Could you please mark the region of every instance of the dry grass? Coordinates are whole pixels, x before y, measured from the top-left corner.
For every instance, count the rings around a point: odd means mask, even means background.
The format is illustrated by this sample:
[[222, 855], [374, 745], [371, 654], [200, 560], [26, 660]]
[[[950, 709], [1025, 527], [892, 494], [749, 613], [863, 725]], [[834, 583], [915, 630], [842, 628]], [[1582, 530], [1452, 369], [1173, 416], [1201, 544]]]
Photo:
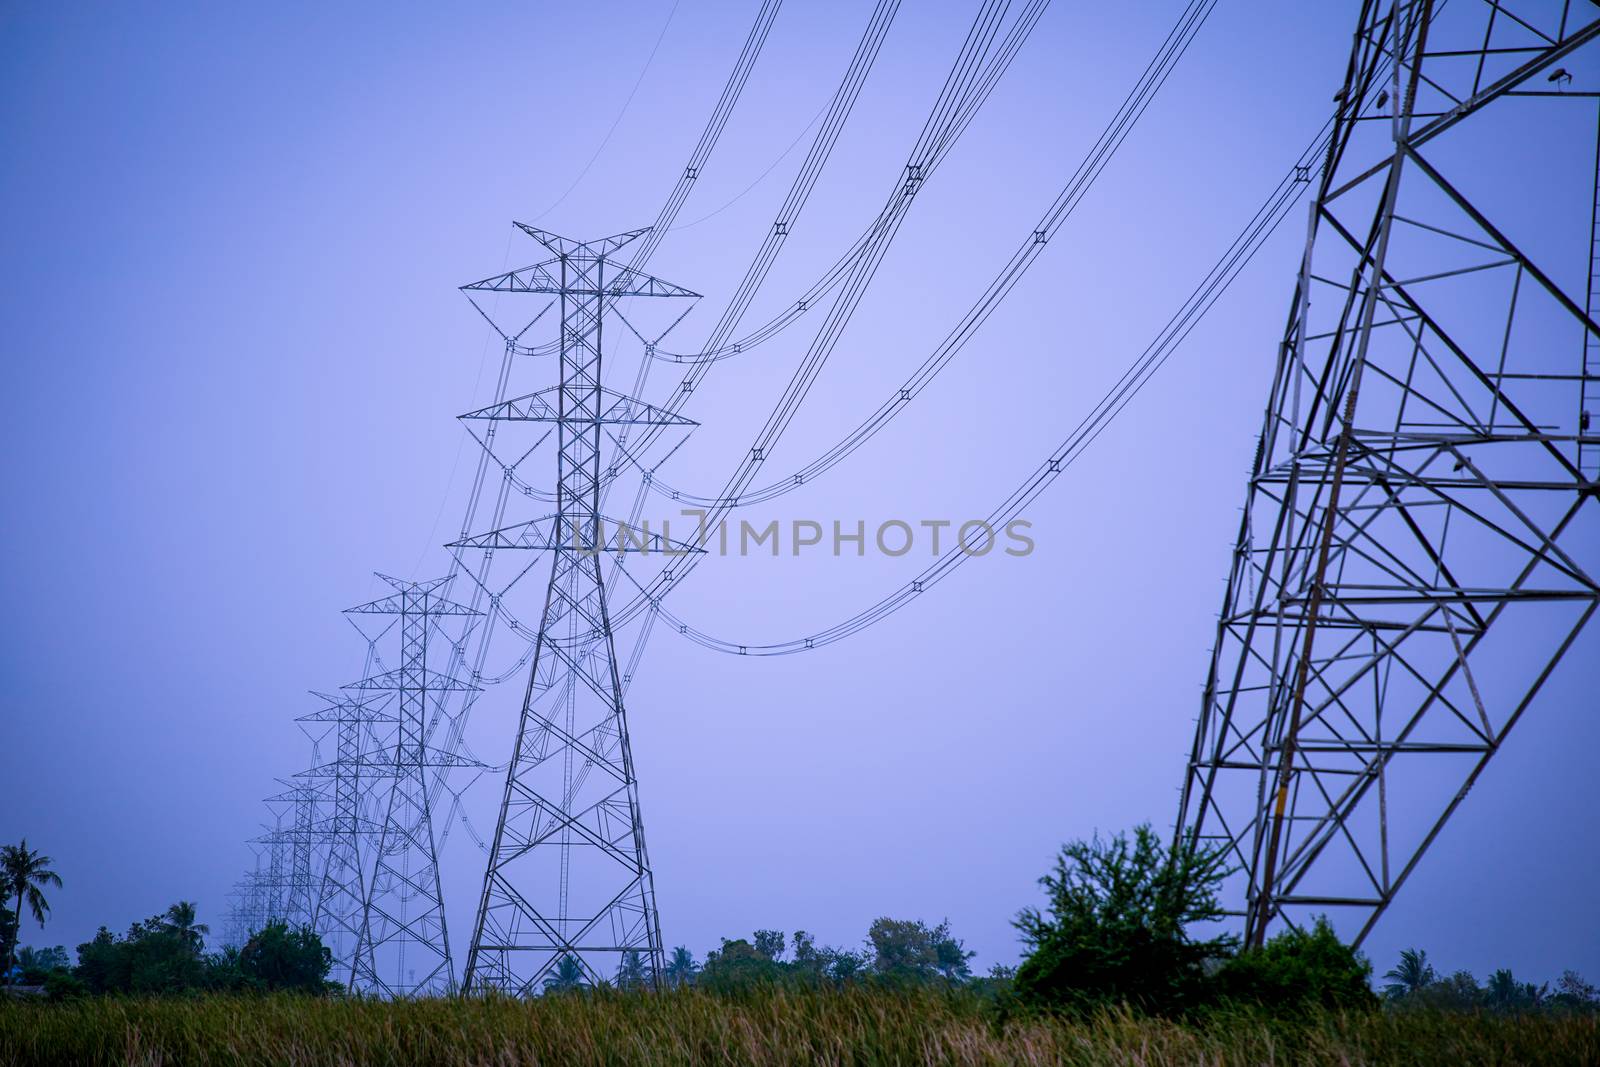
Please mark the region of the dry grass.
[[1186, 1025], [1109, 1012], [1084, 1022], [1038, 1019], [995, 1025], [972, 995], [859, 989], [840, 992], [769, 991], [729, 999], [693, 991], [654, 996], [565, 996], [526, 1002], [503, 1000], [441, 1000], [405, 1003], [306, 1000], [293, 998], [91, 999], [61, 1004], [0, 1003], [0, 1065], [65, 1064], [170, 1067], [177, 1065], [479, 1065], [746, 1064], [962, 1064], [1207, 1065], [1600, 1064], [1600, 1021], [1593, 1016], [1516, 1018], [1377, 1013], [1283, 1021], [1245, 1015], [1217, 1016], [1200, 1025]]

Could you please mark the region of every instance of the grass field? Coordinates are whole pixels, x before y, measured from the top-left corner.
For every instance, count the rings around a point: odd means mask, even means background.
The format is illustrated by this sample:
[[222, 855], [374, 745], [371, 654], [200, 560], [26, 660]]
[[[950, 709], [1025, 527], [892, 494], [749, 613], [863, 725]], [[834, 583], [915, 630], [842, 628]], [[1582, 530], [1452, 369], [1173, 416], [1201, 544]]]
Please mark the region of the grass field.
[[0, 1003], [0, 1065], [63, 1064], [393, 1065], [650, 1064], [1126, 1064], [1147, 1067], [1174, 1064], [1450, 1064], [1600, 1064], [1600, 1020], [1593, 1015], [1510, 1017], [1379, 1012], [1352, 1016], [1321, 1016], [1297, 1022], [1221, 1014], [1202, 1024], [1182, 1025], [1113, 1012], [1082, 1022], [1040, 1019], [996, 1025], [973, 994], [858, 990], [754, 993], [730, 999], [692, 990], [662, 995], [555, 996], [528, 1002], [504, 1000], [441, 1000], [406, 1003], [320, 1001], [283, 997], [213, 997], [190, 999], [88, 999], [65, 1003]]

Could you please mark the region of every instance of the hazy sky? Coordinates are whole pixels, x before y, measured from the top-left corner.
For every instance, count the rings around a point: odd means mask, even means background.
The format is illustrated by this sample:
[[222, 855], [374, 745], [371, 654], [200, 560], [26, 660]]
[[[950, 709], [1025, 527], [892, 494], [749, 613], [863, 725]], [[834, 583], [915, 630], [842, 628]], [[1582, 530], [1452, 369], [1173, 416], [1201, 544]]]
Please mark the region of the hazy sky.
[[[379, 594], [372, 570], [425, 579], [445, 570], [477, 456], [454, 416], [487, 402], [500, 347], [456, 286], [544, 256], [512, 218], [585, 239], [650, 223], [689, 154], [747, 32], [756, 3], [685, 0], [474, 10], [429, 6], [6, 5], [0, 9], [0, 205], [7, 237], [0, 305], [8, 386], [3, 424], [7, 631], [0, 655], [7, 760], [0, 832], [50, 853], [65, 883], [40, 943], [70, 945], [191, 898], [218, 932], [274, 782], [311, 758], [293, 717], [360, 672], [363, 644], [338, 611]], [[949, 918], [983, 967], [1017, 957], [1011, 921], [1064, 839], [1173, 818], [1247, 472], [1303, 234], [1297, 210], [1175, 358], [1079, 462], [1030, 509], [1036, 552], [977, 561], [881, 626], [808, 656], [741, 660], [659, 633], [629, 696], [633, 746], [666, 941], [700, 951], [757, 927], [806, 928], [828, 943], [856, 943], [876, 916]], [[964, 519], [985, 514], [1043, 458], [1156, 332], [1329, 116], [1358, 5], [1224, 0], [1105, 176], [983, 332], [904, 415], [845, 464], [752, 519]], [[795, 469], [861, 419], [935, 345], [1052, 198], [1165, 35], [1181, 4], [1056, 3], [915, 208], [769, 472]], [[1401, 946], [1423, 945], [1443, 968], [1600, 975], [1597, 632], [1577, 645], [1367, 943], [1382, 972]], [[871, 4], [789, 0], [717, 150], [650, 270], [708, 296], [675, 338], [702, 340], [767, 227], [864, 24]], [[905, 2], [843, 139], [748, 321], [759, 322], [794, 299], [866, 223], [894, 181], [977, 4]], [[818, 631], [902, 584], [923, 561], [712, 559], [675, 596], [676, 611], [716, 634], [756, 644]], [[687, 414], [703, 423], [670, 468], [675, 485], [716, 492], [791, 374], [811, 331], [802, 327], [712, 374]], [[453, 942], [464, 957], [484, 856], [458, 828], [444, 850]], [[521, 685], [486, 695], [468, 734], [480, 756], [500, 762]], [[498, 786], [485, 781], [467, 796], [474, 828], [487, 836]], [[517, 368], [522, 392], [554, 383], [546, 363]]]

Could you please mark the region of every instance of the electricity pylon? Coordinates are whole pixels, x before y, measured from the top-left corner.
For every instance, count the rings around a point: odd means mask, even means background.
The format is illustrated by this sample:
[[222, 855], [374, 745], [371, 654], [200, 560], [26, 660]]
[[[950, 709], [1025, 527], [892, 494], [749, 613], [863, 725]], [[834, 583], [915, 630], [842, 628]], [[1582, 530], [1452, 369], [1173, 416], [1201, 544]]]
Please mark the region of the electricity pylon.
[[254, 865], [234, 886], [229, 895], [232, 901], [228, 931], [225, 935], [225, 943], [241, 949], [252, 935], [264, 927], [269, 919], [268, 887], [261, 867], [262, 853], [257, 839], [252, 839], [249, 844], [254, 856]]
[[[367, 761], [358, 759], [358, 768], [387, 771], [390, 783], [370, 877], [366, 880], [363, 906], [350, 973], [350, 989], [382, 996], [438, 995], [454, 992], [455, 982], [445, 918], [436, 843], [430, 808], [428, 770], [477, 764], [473, 761], [433, 750], [424, 742], [428, 700], [477, 688], [427, 668], [429, 637], [449, 617], [470, 621], [482, 613], [444, 599], [449, 577], [415, 583], [379, 574], [395, 591], [384, 598], [346, 610], [353, 616], [394, 616], [398, 621], [401, 650], [399, 667], [344, 687], [365, 694], [390, 691], [399, 695], [393, 748]], [[465, 635], [447, 635], [453, 646]]]
[[620, 547], [637, 551], [693, 551], [649, 533], [611, 545], [619, 527], [600, 517], [603, 445], [611, 425], [694, 425], [602, 386], [602, 323], [607, 304], [622, 297], [694, 297], [699, 295], [611, 261], [608, 257], [649, 230], [638, 230], [591, 242], [571, 241], [519, 223], [519, 227], [555, 254], [555, 259], [464, 286], [465, 290], [552, 294], [560, 301], [560, 384], [462, 417], [552, 424], [557, 431], [556, 513], [463, 539], [454, 548], [543, 550], [553, 553], [552, 569], [464, 977], [467, 990], [495, 988], [526, 995], [564, 958], [579, 961], [590, 983], [613, 977], [601, 961], [642, 959], [653, 982], [663, 968], [661, 939], [601, 564], [602, 554]]
[[393, 773], [392, 761], [380, 761], [373, 767], [372, 753], [387, 750], [387, 740], [379, 734], [392, 728], [398, 720], [384, 709], [394, 699], [391, 692], [362, 699], [319, 693], [326, 706], [298, 718], [301, 723], [332, 723], [336, 744], [334, 761], [299, 775], [331, 787], [331, 814], [318, 828], [327, 845], [314, 897], [311, 924], [332, 952], [334, 963], [333, 979], [348, 988], [354, 976], [354, 959], [366, 903], [365, 844], [376, 840], [381, 827], [363, 811], [368, 792], [366, 781]]
[[1591, 411], [1599, 381], [1594, 229], [1600, 14], [1592, 3], [1365, 2], [1354, 41], [1266, 411], [1180, 807], [1179, 841], [1219, 849], [1234, 873], [1224, 900], [1254, 946], [1271, 930], [1325, 913], [1358, 944], [1372, 928], [1600, 605], [1600, 512]]
[[312, 873], [313, 857], [318, 840], [322, 835], [317, 813], [319, 794], [317, 786], [302, 780], [280, 781], [286, 788], [265, 801], [276, 809], [286, 806], [290, 817], [290, 828], [275, 831], [276, 835], [286, 846], [288, 861], [283, 870], [282, 910], [278, 918], [295, 928], [313, 923], [315, 909], [314, 882]]

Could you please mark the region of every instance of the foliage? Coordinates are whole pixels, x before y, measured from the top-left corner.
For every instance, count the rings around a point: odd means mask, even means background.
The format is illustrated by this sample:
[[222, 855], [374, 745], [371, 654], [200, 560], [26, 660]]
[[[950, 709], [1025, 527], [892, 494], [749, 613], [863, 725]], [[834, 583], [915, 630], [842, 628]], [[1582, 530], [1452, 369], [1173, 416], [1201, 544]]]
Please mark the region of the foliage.
[[542, 987], [545, 994], [577, 991], [586, 985], [586, 973], [578, 957], [571, 954], [564, 954], [553, 969], [544, 979]]
[[1518, 982], [1509, 969], [1499, 969], [1492, 973], [1484, 989], [1484, 1002], [1487, 1007], [1500, 1012], [1518, 1012], [1536, 1010], [1543, 1007], [1548, 991], [1548, 982], [1538, 986], [1530, 982]]
[[56, 946], [49, 948], [37, 949], [30, 947], [24, 947], [17, 953], [17, 965], [21, 973], [21, 983], [29, 985], [43, 985], [48, 975], [53, 972], [69, 970], [72, 966], [70, 957], [63, 946]]
[[665, 967], [664, 978], [670, 988], [679, 988], [693, 983], [701, 969], [692, 952], [684, 945], [675, 948]]
[[[15, 912], [0, 903], [0, 968], [5, 968], [15, 948], [19, 932], [19, 924]], [[0, 871], [0, 898], [9, 898], [9, 887]], [[5, 970], [0, 970], [0, 980], [3, 980]]]
[[47, 997], [52, 1001], [59, 1001], [73, 999], [87, 995], [88, 989], [84, 982], [70, 970], [55, 969], [48, 972], [44, 977], [43, 983]]
[[752, 946], [756, 954], [772, 962], [780, 962], [785, 951], [785, 936], [782, 931], [762, 929], [754, 932]]
[[1564, 971], [1557, 983], [1557, 991], [1551, 999], [1551, 1006], [1567, 1010], [1600, 1010], [1600, 990], [1593, 984], [1586, 981], [1578, 972], [1569, 969]]
[[922, 921], [896, 920], [884, 917], [875, 921], [869, 930], [868, 939], [873, 949], [873, 970], [880, 975], [903, 981], [926, 982], [940, 977], [953, 982], [971, 977], [967, 962], [976, 954], [965, 950], [962, 942], [952, 936], [948, 919], [930, 930]]
[[1447, 978], [1434, 980], [1416, 994], [1416, 1006], [1430, 1010], [1458, 1012], [1479, 1010], [1483, 1002], [1483, 992], [1472, 973], [1459, 969]]
[[267, 991], [286, 991], [321, 994], [328, 991], [327, 977], [332, 965], [332, 953], [309, 927], [291, 928], [283, 922], [274, 922], [251, 936], [238, 955], [238, 969], [246, 980]]
[[1436, 980], [1435, 970], [1427, 961], [1426, 952], [1415, 948], [1402, 950], [1399, 962], [1382, 976], [1389, 981], [1385, 988], [1385, 995], [1395, 1001], [1418, 995]]
[[793, 961], [790, 968], [812, 985], [829, 984], [840, 985], [861, 980], [867, 976], [872, 960], [867, 952], [827, 946], [818, 947], [813, 936], [805, 931], [797, 929], [791, 939]]
[[92, 993], [174, 994], [200, 988], [205, 984], [206, 970], [202, 959], [189, 943], [170, 929], [163, 914], [132, 925], [120, 939], [102, 926], [91, 941], [77, 946], [78, 966], [75, 973]]
[[620, 989], [641, 989], [649, 986], [652, 980], [652, 969], [648, 964], [643, 954], [637, 950], [631, 950], [622, 954], [616, 974], [616, 987]]
[[1136, 827], [1131, 842], [1125, 833], [1064, 845], [1052, 871], [1039, 880], [1048, 896], [1046, 913], [1028, 907], [1014, 921], [1030, 951], [1015, 976], [1014, 991], [1022, 1006], [1082, 1012], [1100, 1006], [1126, 1003], [1152, 1014], [1176, 1014], [1201, 1005], [1210, 996], [1205, 971], [1206, 962], [1231, 956], [1235, 942], [1229, 937], [1195, 941], [1187, 932], [1188, 925], [1221, 918], [1217, 892], [1224, 873], [1218, 853], [1184, 848], [1169, 853], [1147, 824]]
[[760, 951], [749, 940], [741, 939], [723, 939], [720, 948], [709, 952], [696, 983], [704, 988], [726, 992], [754, 986], [782, 983], [790, 972], [782, 965]]
[[138, 998], [0, 1003], [0, 1061], [11, 1067], [67, 1063], [89, 1067], [126, 1064], [225, 1063], [241, 1067], [287, 1064], [450, 1064], [467, 1067], [520, 1063], [587, 1067], [639, 1061], [669, 1067], [710, 1063], [767, 1065], [939, 1063], [967, 1067], [1030, 1064], [1101, 1065], [1322, 1065], [1448, 1063], [1455, 1067], [1512, 1063], [1571, 1065], [1600, 1063], [1600, 1016], [1576, 1014], [1450, 1016], [1427, 1012], [1311, 1012], [1284, 1019], [1260, 1012], [1218, 1011], [1183, 1022], [1140, 1016], [1124, 1008], [1096, 1009], [1077, 1016], [1034, 1014], [994, 1025], [980, 996], [949, 985], [890, 988], [871, 982], [843, 988], [756, 988], [733, 998], [690, 987], [658, 995], [624, 994], [518, 999], [487, 997], [387, 1001], [337, 998], [208, 996], [183, 1000]]
[[166, 929], [187, 945], [193, 953], [198, 954], [203, 950], [204, 937], [210, 933], [209, 926], [197, 922], [197, 908], [195, 902], [181, 901], [170, 906], [163, 917]]
[[1231, 959], [1215, 975], [1216, 992], [1226, 999], [1256, 1004], [1276, 1012], [1291, 1012], [1316, 1007], [1338, 1010], [1359, 1010], [1373, 1007], [1378, 1002], [1370, 987], [1371, 965], [1360, 953], [1340, 941], [1326, 918], [1318, 918], [1311, 930], [1288, 928], [1273, 937], [1260, 949]]
[[8, 950], [5, 959], [5, 973], [9, 974], [15, 962], [16, 946], [24, 904], [42, 929], [50, 910], [48, 902], [43, 892], [44, 887], [61, 887], [61, 878], [50, 867], [51, 859], [35, 850], [30, 850], [24, 838], [19, 844], [0, 847], [0, 880], [4, 885], [8, 898], [15, 900], [13, 930], [8, 940]]
[[228, 948], [213, 954], [203, 954], [204, 924], [197, 923], [193, 904], [182, 901], [162, 914], [134, 924], [120, 939], [102, 926], [93, 939], [77, 947], [78, 965], [73, 973], [87, 992], [99, 994], [166, 995], [205, 992], [253, 992], [282, 990], [316, 994], [327, 991], [326, 977], [331, 967], [331, 953], [316, 934], [305, 928], [292, 930], [283, 923], [272, 924], [253, 935], [242, 949]]
[[966, 964], [972, 955], [951, 933], [948, 921], [931, 928], [919, 920], [898, 920], [885, 917], [872, 923], [865, 951], [817, 945], [814, 936], [801, 929], [794, 932], [786, 950], [783, 932], [758, 929], [750, 939], [723, 939], [720, 947], [708, 953], [703, 967], [686, 979], [703, 988], [726, 994], [757, 986], [807, 987], [840, 986], [868, 981], [909, 986], [963, 981], [971, 976]]
[[1389, 981], [1385, 991], [1385, 1000], [1398, 1010], [1437, 1013], [1468, 1013], [1487, 1012], [1506, 1015], [1523, 1015], [1531, 1013], [1600, 1013], [1600, 991], [1574, 970], [1564, 971], [1552, 995], [1549, 982], [1538, 984], [1518, 980], [1509, 969], [1498, 969], [1491, 974], [1486, 984], [1481, 987], [1470, 972], [1460, 969], [1446, 978], [1440, 979], [1422, 950], [1408, 949], [1402, 952], [1399, 962], [1384, 975]]

